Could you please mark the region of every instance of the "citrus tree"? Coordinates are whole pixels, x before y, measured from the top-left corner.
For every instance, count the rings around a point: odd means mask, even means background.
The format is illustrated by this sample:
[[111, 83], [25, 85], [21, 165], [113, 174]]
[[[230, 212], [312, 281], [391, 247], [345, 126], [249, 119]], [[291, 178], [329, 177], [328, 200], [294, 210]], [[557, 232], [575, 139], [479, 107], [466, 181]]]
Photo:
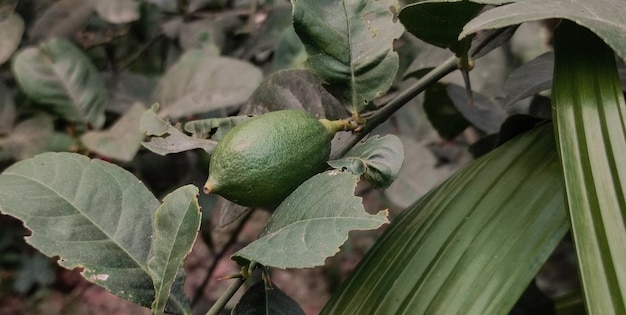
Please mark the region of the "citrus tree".
[[[534, 314], [521, 302], [541, 267], [568, 232], [573, 236], [582, 288], [579, 301], [556, 301], [559, 313], [626, 314], [626, 165], [620, 157], [626, 150], [626, 130], [623, 63], [626, 59], [626, 5], [620, 0], [475, 0], [434, 0], [406, 3], [393, 0], [304, 0], [239, 3], [235, 1], [61, 0], [41, 11], [21, 1], [5, 1], [0, 8], [0, 122], [0, 157], [6, 167], [0, 176], [0, 212], [19, 219], [30, 232], [26, 242], [67, 269], [80, 268], [82, 277], [129, 301], [150, 308], [153, 313], [191, 314], [190, 298], [184, 291], [184, 263], [211, 208], [220, 225], [237, 224], [255, 208], [265, 208], [273, 213], [258, 238], [230, 257], [242, 270], [231, 277], [232, 285], [206, 314], [219, 314], [243, 283], [255, 281], [232, 310], [232, 314], [304, 314], [299, 305], [272, 283], [271, 269], [315, 268], [337, 253], [351, 231], [377, 229], [390, 223], [350, 276], [333, 293], [322, 314]], [[443, 175], [433, 171], [434, 158], [427, 167], [405, 168], [428, 159], [405, 138], [428, 121], [442, 139], [452, 141], [470, 132], [472, 161]], [[496, 51], [515, 52], [511, 40], [522, 25], [536, 21], [548, 35], [546, 53], [508, 63], [516, 68], [492, 91], [481, 83], [496, 70], [485, 61]], [[393, 217], [386, 208], [366, 211], [356, 185], [383, 190], [401, 184], [415, 200]], [[179, 176], [181, 169], [146, 167], [161, 155], [187, 156], [182, 171], [190, 164], [209, 171], [198, 186]], [[425, 188], [398, 182], [403, 175], [432, 182]], [[199, 185], [213, 199], [216, 193], [227, 198], [216, 204], [200, 195]], [[151, 178], [170, 176], [167, 186], [151, 185]], [[257, 15], [266, 18], [258, 32], [252, 32]], [[449, 74], [460, 73], [456, 84]]]

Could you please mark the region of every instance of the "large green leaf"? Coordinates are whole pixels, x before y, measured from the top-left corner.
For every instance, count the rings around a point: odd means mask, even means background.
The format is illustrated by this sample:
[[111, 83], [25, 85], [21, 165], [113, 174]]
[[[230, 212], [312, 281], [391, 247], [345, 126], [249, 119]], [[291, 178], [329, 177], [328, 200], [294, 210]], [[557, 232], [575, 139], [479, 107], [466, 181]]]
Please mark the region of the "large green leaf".
[[104, 111], [108, 102], [108, 96], [104, 83], [97, 70], [88, 57], [77, 47], [68, 41], [61, 39], [52, 39], [42, 44], [38, 47], [29, 47], [19, 52], [13, 61], [13, 72], [20, 86], [29, 97], [42, 104], [51, 106], [51, 109], [67, 120], [85, 124], [89, 123], [97, 129], [104, 124]]
[[[153, 232], [153, 218], [159, 202], [135, 176], [113, 164], [72, 153], [44, 153], [33, 158], [16, 163], [0, 174], [0, 210], [23, 221], [26, 227], [32, 231], [32, 235], [26, 238], [27, 242], [49, 257], [60, 256], [59, 264], [67, 269], [82, 268], [82, 274], [86, 279], [103, 287], [117, 295], [148, 308], [156, 295], [147, 267]], [[175, 293], [168, 303], [170, 312], [179, 313], [188, 308], [186, 301], [182, 299], [182, 283], [173, 289]]]
[[154, 282], [156, 297], [151, 307], [154, 314], [162, 314], [166, 305], [175, 280], [184, 274], [183, 261], [193, 246], [201, 223], [201, 215], [197, 197], [199, 189], [191, 184], [180, 188], [169, 194], [163, 199], [163, 203], [156, 211], [154, 223], [155, 231], [155, 238], [148, 263], [148, 269]]
[[282, 268], [307, 268], [323, 265], [326, 258], [332, 256], [338, 252], [340, 246], [347, 240], [349, 231], [375, 229], [388, 222], [387, 217], [387, 211], [382, 211], [375, 215], [368, 214], [361, 203], [361, 198], [354, 195], [358, 177], [349, 173], [334, 170], [322, 173], [314, 176], [302, 184], [281, 203], [261, 233], [259, 238], [234, 254], [233, 259], [243, 265], [250, 261], [254, 261], [266, 266]]
[[626, 314], [626, 181], [626, 164], [623, 159], [626, 148], [626, 107], [616, 69], [614, 54], [600, 39], [590, 32], [572, 23], [564, 23], [558, 28], [555, 38], [555, 67], [553, 95], [556, 125], [566, 184], [574, 237], [589, 314]]
[[591, 30], [605, 41], [622, 59], [626, 61], [626, 20], [624, 0], [552, 0], [548, 1], [540, 0], [473, 0], [473, 2], [496, 4], [510, 3], [490, 10], [480, 15], [468, 23], [460, 35], [460, 39], [481, 30], [499, 28], [526, 22], [554, 18], [562, 18], [570, 20]]
[[349, 111], [355, 114], [362, 112], [371, 100], [386, 93], [392, 83], [398, 68], [398, 55], [393, 50], [392, 43], [403, 33], [403, 26], [397, 21], [398, 2], [394, 0], [369, 1], [365, 0], [299, 0], [293, 2], [294, 29], [304, 44], [308, 57], [306, 62], [309, 69], [317, 74], [329, 83], [329, 88], [339, 98]]
[[513, 140], [472, 163], [414, 204], [397, 217], [351, 275], [326, 305], [321, 314], [507, 314], [568, 229], [568, 222], [561, 169], [559, 164], [551, 125], [546, 125]]
[[104, 131], [90, 131], [82, 135], [81, 140], [87, 148], [105, 157], [114, 159], [125, 162], [131, 161], [135, 156], [141, 145], [143, 139], [143, 135], [139, 129], [139, 123], [141, 118], [145, 111], [144, 106], [140, 103], [135, 103], [131, 108], [108, 129]]
[[19, 45], [21, 41], [24, 31], [24, 20], [17, 14], [13, 14], [5, 19], [0, 18], [0, 65], [7, 61], [12, 55]]
[[206, 112], [213, 110], [245, 103], [252, 93], [262, 80], [262, 72], [250, 63], [227, 57], [221, 57], [210, 53], [205, 50], [193, 49], [186, 52], [176, 64], [170, 68], [160, 81], [156, 89], [154, 99], [162, 105], [162, 114], [175, 118]]

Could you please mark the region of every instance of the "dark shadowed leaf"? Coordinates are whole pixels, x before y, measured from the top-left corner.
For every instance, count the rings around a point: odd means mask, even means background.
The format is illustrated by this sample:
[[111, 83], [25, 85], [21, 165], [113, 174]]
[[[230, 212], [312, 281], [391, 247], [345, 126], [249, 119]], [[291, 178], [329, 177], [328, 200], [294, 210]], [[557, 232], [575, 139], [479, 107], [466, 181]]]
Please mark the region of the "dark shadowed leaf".
[[389, 187], [397, 177], [403, 162], [404, 156], [404, 151], [401, 140], [394, 135], [387, 135], [383, 137], [375, 136], [368, 139], [364, 142], [356, 145], [339, 160], [328, 161], [329, 165], [336, 169], [345, 169], [357, 176], [361, 176], [372, 184], [375, 188], [382, 189]]
[[501, 29], [497, 29], [487, 30], [477, 32], [472, 40], [471, 47], [469, 52], [472, 58], [479, 58], [485, 55], [495, 49], [499, 47], [503, 44], [509, 41], [515, 33], [518, 26], [514, 25], [506, 28]]
[[435, 0], [423, 1], [406, 6], [400, 11], [399, 18], [409, 32], [418, 38], [432, 45], [449, 49], [458, 56], [466, 54], [470, 45], [471, 39], [459, 40], [458, 36], [465, 24], [479, 13], [483, 5], [467, 1]]
[[432, 45], [430, 45], [424, 42], [420, 42], [424, 44], [422, 49], [407, 69], [404, 76], [407, 77], [412, 77], [419, 78], [426, 74], [429, 71], [442, 63], [454, 55], [450, 50], [445, 49]]
[[0, 134], [4, 134], [9, 132], [13, 129], [13, 125], [15, 121], [17, 115], [13, 92], [2, 82], [0, 82]]
[[398, 68], [398, 55], [393, 50], [392, 42], [402, 34], [403, 28], [397, 19], [398, 2], [394, 0], [371, 1], [363, 0], [352, 1], [316, 0], [299, 0], [294, 2], [293, 15], [295, 31], [303, 42], [308, 56], [306, 63], [308, 68], [330, 84], [333, 94], [337, 96], [350, 112], [357, 114], [361, 113], [371, 100], [386, 93], [392, 83]]
[[270, 284], [272, 288], [267, 288], [264, 281], [259, 281], [247, 290], [233, 309], [230, 315], [305, 315], [305, 313], [295, 300], [291, 298], [273, 284]]
[[13, 72], [20, 86], [28, 96], [39, 103], [46, 105], [65, 119], [83, 124], [90, 124], [96, 128], [102, 127], [104, 120], [104, 111], [108, 103], [108, 95], [103, 81], [98, 71], [89, 58], [77, 47], [69, 41], [61, 39], [52, 39], [42, 44], [38, 47], [29, 47], [20, 51], [13, 60], [12, 67]]
[[547, 52], [515, 69], [506, 80], [504, 87], [505, 98], [504, 103], [504, 107], [509, 107], [518, 101], [534, 95], [538, 93], [552, 88], [552, 83], [554, 60], [554, 54], [551, 52]]
[[466, 129], [471, 124], [463, 116], [452, 101], [447, 91], [446, 85], [438, 83], [434, 85], [427, 90], [426, 90], [424, 98], [424, 110], [430, 122], [442, 138], [447, 139], [453, 139]]
[[447, 87], [447, 92], [451, 100], [462, 115], [475, 127], [488, 133], [493, 133], [497, 132], [507, 116], [506, 112], [504, 110], [500, 105], [493, 102], [485, 96], [476, 92], [472, 92], [473, 102], [471, 103], [465, 88], [455, 84], [449, 84]]
[[334, 255], [339, 251], [339, 247], [347, 240], [349, 231], [375, 229], [388, 222], [386, 210], [373, 215], [368, 214], [364, 209], [360, 197], [353, 196], [358, 177], [349, 173], [334, 170], [322, 173], [314, 176], [301, 185], [283, 201], [275, 211], [260, 235], [258, 239], [235, 253], [232, 259], [245, 266], [249, 261], [254, 261], [266, 266], [281, 268], [307, 268], [323, 265], [326, 258]]
[[141, 132], [149, 137], [148, 141], [142, 142], [142, 145], [151, 151], [160, 155], [164, 155], [196, 149], [202, 149], [209, 153], [212, 152], [217, 142], [212, 140], [194, 138], [184, 134], [177, 126], [172, 126], [169, 122], [164, 120], [157, 115], [158, 104], [154, 104], [150, 110], [145, 111], [141, 118], [139, 126]]
[[[60, 256], [59, 264], [67, 269], [82, 268], [81, 274], [89, 281], [104, 287], [120, 297], [147, 307], [151, 306], [155, 292], [147, 267], [153, 232], [153, 218], [159, 202], [145, 186], [131, 173], [113, 164], [98, 160], [92, 160], [82, 155], [71, 153], [44, 153], [33, 158], [16, 163], [0, 174], [0, 208], [3, 213], [12, 215], [23, 221], [33, 235], [26, 237], [27, 242], [49, 257]], [[189, 308], [180, 282], [174, 289], [168, 304], [168, 311], [178, 314]]]
[[540, 267], [564, 236], [569, 227], [564, 197], [564, 188], [551, 124], [521, 136], [470, 164], [403, 212], [391, 225], [359, 264], [356, 269], [326, 305], [321, 314], [507, 314], [535, 276]]
[[286, 109], [299, 109], [307, 111], [319, 118], [326, 118], [331, 120], [345, 118], [346, 112], [340, 103], [330, 94], [324, 89], [322, 80], [310, 72], [305, 70], [287, 70], [280, 71], [270, 76], [255, 90], [247, 104], [243, 106], [241, 112], [247, 114], [262, 114], [271, 111]]
[[0, 65], [7, 61], [13, 54], [19, 45], [21, 41], [24, 31], [24, 20], [17, 14], [13, 14], [5, 19], [0, 19]]
[[84, 145], [90, 150], [104, 157], [126, 162], [132, 161], [140, 147], [144, 136], [139, 129], [139, 122], [146, 109], [141, 103], [135, 103], [129, 110], [112, 125], [109, 129], [101, 131], [90, 131], [82, 135], [81, 140]]

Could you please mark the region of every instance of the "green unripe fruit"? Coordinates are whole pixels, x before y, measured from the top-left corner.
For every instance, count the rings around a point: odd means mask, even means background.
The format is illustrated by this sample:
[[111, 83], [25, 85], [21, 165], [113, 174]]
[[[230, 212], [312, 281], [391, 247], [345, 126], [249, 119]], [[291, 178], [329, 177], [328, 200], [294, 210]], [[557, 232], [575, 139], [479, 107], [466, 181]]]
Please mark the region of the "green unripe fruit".
[[204, 191], [218, 194], [234, 202], [245, 206], [258, 207], [273, 205], [281, 201], [306, 180], [326, 168], [331, 148], [331, 141], [334, 131], [330, 131], [311, 114], [298, 110], [281, 110], [254, 117], [232, 129], [219, 141], [210, 159], [209, 177], [204, 187]]

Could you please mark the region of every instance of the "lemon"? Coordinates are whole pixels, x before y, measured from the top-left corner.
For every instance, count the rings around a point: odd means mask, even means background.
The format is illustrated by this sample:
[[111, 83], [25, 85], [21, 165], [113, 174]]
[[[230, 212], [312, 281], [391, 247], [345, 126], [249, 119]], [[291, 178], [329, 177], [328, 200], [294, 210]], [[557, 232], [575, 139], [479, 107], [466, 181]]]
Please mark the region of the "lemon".
[[326, 168], [331, 148], [331, 140], [336, 130], [328, 130], [323, 123], [307, 112], [298, 110], [281, 110], [254, 117], [230, 130], [218, 143], [210, 159], [209, 176], [204, 187], [205, 193], [215, 193], [238, 204], [251, 207], [262, 207], [279, 203], [303, 182]]

